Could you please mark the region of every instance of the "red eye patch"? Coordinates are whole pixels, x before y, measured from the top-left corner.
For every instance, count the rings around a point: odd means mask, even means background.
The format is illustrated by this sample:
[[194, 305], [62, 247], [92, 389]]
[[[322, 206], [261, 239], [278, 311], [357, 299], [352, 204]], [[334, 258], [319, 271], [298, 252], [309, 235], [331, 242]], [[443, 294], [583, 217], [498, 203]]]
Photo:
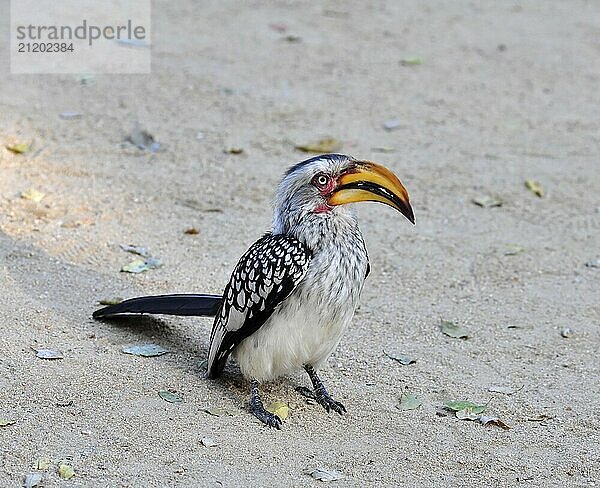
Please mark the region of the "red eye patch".
[[330, 193], [333, 189], [335, 185], [335, 180], [331, 176], [324, 173], [319, 173], [313, 177], [312, 182], [313, 186], [317, 188], [322, 195], [326, 195]]

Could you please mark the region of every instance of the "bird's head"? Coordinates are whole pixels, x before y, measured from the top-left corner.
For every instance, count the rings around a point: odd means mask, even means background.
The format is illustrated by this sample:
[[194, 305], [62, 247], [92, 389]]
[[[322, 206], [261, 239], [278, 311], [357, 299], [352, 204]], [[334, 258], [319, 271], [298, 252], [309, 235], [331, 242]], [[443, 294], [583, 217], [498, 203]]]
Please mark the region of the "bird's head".
[[338, 215], [348, 215], [347, 204], [365, 201], [379, 202], [391, 206], [403, 214], [413, 225], [415, 221], [408, 193], [398, 178], [388, 169], [378, 164], [368, 161], [357, 160], [349, 156], [337, 154], [326, 154], [300, 162], [288, 170], [279, 184], [275, 198], [274, 231], [284, 232], [294, 225], [308, 219], [325, 219]]

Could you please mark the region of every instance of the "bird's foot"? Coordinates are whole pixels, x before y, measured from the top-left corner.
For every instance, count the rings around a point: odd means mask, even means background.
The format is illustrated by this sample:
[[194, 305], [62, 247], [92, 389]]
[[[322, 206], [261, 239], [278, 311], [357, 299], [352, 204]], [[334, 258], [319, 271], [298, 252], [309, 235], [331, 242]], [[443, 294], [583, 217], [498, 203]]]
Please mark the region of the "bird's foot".
[[267, 411], [264, 407], [262, 402], [258, 394], [258, 383], [254, 381], [252, 383], [252, 390], [250, 404], [250, 412], [263, 423], [267, 426], [272, 428], [281, 429], [282, 422], [280, 418], [276, 415]]
[[282, 422], [280, 418], [276, 415], [269, 412], [261, 405], [259, 406], [255, 406], [251, 404], [250, 409], [251, 413], [263, 423], [267, 426], [272, 428], [281, 429]]
[[320, 390], [318, 389], [314, 391], [316, 401], [321, 405], [329, 412], [332, 410], [336, 412], [341, 415], [346, 412], [346, 408], [342, 403], [337, 401], [332, 398], [326, 390]]
[[329, 412], [332, 410], [341, 415], [346, 412], [345, 406], [331, 397], [313, 367], [309, 365], [305, 366], [305, 368], [309, 376], [314, 387], [314, 392], [305, 387], [301, 387], [295, 388], [299, 393], [307, 397], [315, 400]]

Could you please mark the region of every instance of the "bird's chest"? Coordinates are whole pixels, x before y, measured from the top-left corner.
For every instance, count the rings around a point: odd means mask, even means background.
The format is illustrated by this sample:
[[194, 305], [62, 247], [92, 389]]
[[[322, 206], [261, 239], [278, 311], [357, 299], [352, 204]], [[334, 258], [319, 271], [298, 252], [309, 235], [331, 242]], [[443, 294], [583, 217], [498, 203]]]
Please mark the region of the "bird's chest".
[[297, 370], [306, 364], [318, 367], [336, 347], [352, 318], [358, 303], [367, 272], [368, 257], [362, 236], [354, 234], [345, 239], [329, 243], [323, 243], [315, 249], [306, 275], [289, 297], [280, 304], [266, 323], [254, 334], [243, 342], [235, 352], [242, 371], [246, 376], [261, 380], [266, 380]]
[[362, 239], [352, 242], [342, 242], [319, 250], [313, 257], [305, 278], [296, 291], [300, 302], [305, 303], [314, 309], [321, 317], [320, 322], [331, 322], [337, 315], [344, 314], [350, 310], [351, 315], [358, 303], [367, 272], [368, 260], [363, 241]]
[[338, 244], [329, 248], [322, 249], [314, 254], [306, 276], [290, 298], [283, 306], [281, 317], [285, 317], [287, 333], [297, 339], [299, 357], [314, 364], [322, 362], [336, 346], [351, 320], [358, 305], [368, 266], [368, 259], [362, 238], [353, 245]]

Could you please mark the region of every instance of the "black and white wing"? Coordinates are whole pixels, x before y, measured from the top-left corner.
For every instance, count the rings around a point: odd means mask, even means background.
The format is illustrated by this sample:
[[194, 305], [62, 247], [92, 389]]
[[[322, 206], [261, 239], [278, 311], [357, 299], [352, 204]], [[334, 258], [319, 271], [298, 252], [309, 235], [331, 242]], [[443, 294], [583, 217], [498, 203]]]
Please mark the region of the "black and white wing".
[[222, 306], [216, 316], [211, 335], [207, 372], [208, 378], [215, 378], [220, 374], [230, 353], [246, 338], [258, 330], [269, 318], [277, 306], [289, 296], [305, 276], [311, 259], [311, 251], [302, 243], [293, 237], [281, 234], [266, 234], [251, 246], [241, 258], [233, 272], [230, 281], [224, 290]]

